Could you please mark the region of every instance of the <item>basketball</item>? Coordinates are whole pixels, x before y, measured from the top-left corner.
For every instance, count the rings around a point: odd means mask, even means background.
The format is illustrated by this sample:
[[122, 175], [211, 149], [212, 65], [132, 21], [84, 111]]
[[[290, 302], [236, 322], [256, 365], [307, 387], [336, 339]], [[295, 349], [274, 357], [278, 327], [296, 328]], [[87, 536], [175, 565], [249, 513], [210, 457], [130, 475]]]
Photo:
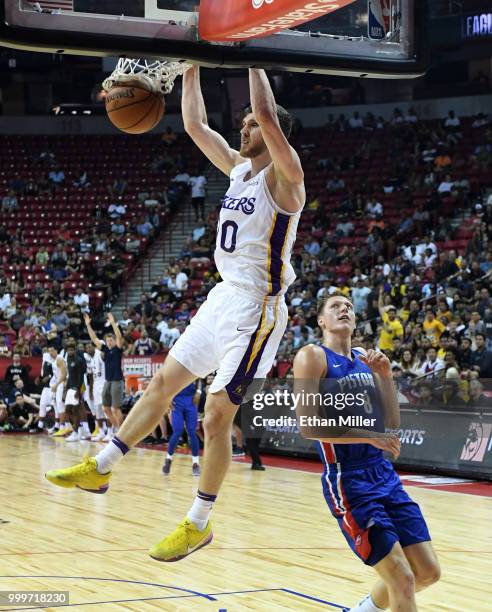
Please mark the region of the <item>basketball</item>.
[[121, 131], [131, 134], [141, 134], [151, 131], [161, 120], [165, 110], [165, 103], [163, 93], [154, 90], [144, 82], [137, 82], [133, 83], [119, 83], [109, 90], [105, 101], [106, 111], [111, 122]]

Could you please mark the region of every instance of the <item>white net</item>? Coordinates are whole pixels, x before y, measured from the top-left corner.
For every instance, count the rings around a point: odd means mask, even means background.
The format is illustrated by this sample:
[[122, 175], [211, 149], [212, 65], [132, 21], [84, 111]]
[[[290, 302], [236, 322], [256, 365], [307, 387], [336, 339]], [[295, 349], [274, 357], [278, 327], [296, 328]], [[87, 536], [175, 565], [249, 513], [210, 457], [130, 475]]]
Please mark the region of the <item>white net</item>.
[[151, 61], [143, 59], [120, 58], [116, 67], [112, 74], [103, 82], [103, 88], [108, 91], [119, 83], [125, 83], [139, 81], [145, 83], [155, 91], [165, 94], [169, 94], [172, 90], [176, 77], [184, 73], [191, 65], [186, 63], [175, 62], [164, 60], [155, 60]]

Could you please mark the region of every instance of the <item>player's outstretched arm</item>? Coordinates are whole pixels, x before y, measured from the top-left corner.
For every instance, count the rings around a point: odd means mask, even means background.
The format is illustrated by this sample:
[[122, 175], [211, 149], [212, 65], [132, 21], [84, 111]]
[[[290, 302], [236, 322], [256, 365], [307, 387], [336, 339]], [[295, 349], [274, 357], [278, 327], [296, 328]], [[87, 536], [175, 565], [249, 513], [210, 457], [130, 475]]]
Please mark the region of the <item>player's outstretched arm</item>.
[[213, 164], [228, 176], [234, 167], [243, 161], [238, 152], [230, 147], [226, 140], [218, 133], [210, 128], [208, 124], [207, 116], [200, 84], [199, 66], [193, 66], [186, 71], [183, 76], [182, 101], [182, 113], [185, 130], [198, 147]]
[[289, 196], [285, 198], [286, 202], [282, 202], [281, 193], [277, 201], [288, 212], [296, 212], [302, 208], [305, 200], [304, 181], [304, 174], [298, 154], [289, 143], [280, 126], [277, 113], [277, 105], [267, 75], [263, 69], [249, 69], [250, 93], [252, 110], [260, 127], [262, 135], [273, 162], [277, 182], [284, 185], [290, 191]]
[[98, 339], [91, 325], [91, 320], [88, 314], [84, 312], [84, 321], [91, 341], [98, 350], [100, 350], [102, 346], [102, 342]]

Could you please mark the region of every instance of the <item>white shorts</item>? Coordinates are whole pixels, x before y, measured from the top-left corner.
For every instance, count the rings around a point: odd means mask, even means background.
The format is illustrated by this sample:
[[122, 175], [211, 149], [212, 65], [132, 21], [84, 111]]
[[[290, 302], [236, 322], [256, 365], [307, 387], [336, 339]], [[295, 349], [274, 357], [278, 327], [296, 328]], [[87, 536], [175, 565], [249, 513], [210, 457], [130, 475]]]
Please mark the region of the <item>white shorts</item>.
[[99, 378], [94, 381], [93, 386], [93, 399], [91, 400], [89, 396], [89, 390], [87, 387], [84, 393], [84, 398], [87, 403], [92, 414], [95, 418], [100, 419], [104, 419], [105, 417], [104, 412], [102, 408], [102, 393], [104, 385], [104, 378]]
[[221, 282], [213, 288], [185, 331], [172, 348], [169, 354], [200, 379], [217, 370], [216, 376], [210, 388], [211, 393], [217, 392], [225, 388], [233, 404], [241, 404], [247, 388], [253, 379], [265, 378], [272, 367], [279, 345], [287, 325], [288, 317], [287, 307], [283, 296], [267, 297], [262, 301], [243, 292], [229, 283]]
[[80, 402], [80, 395], [77, 395], [77, 391], [74, 389], [68, 389], [67, 392], [65, 400], [65, 405], [68, 406], [75, 406], [79, 404]]
[[54, 397], [50, 387], [44, 387], [41, 394], [40, 399], [40, 406], [39, 413], [40, 417], [45, 417], [47, 412], [54, 406]]
[[59, 384], [54, 394], [55, 408], [55, 414], [58, 418], [65, 410], [65, 405], [63, 401], [63, 397], [64, 389], [65, 388], [64, 384]]

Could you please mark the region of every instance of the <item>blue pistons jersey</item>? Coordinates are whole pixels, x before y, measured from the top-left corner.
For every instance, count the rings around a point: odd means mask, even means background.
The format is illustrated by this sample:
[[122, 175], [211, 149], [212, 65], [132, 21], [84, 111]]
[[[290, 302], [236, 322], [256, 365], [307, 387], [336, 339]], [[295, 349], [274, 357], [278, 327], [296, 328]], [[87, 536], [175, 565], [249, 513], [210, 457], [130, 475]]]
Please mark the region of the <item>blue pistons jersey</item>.
[[[325, 416], [338, 419], [344, 416], [354, 416], [353, 425], [347, 425], [357, 429], [367, 429], [372, 431], [385, 432], [384, 417], [373, 375], [371, 369], [359, 359], [359, 351], [352, 349], [353, 360], [338, 354], [322, 345], [325, 352], [327, 363], [327, 376], [321, 383], [320, 388], [321, 393], [340, 394], [347, 396], [355, 396], [359, 405], [347, 407], [342, 410], [331, 409]], [[321, 459], [326, 464], [339, 464], [344, 467], [366, 465], [382, 459], [382, 451], [369, 444], [340, 444], [318, 443]], [[360, 423], [362, 419], [374, 419], [374, 423], [367, 427], [363, 427]], [[365, 400], [362, 406], [362, 394]]]
[[[430, 535], [419, 506], [409, 497], [391, 463], [383, 457], [382, 451], [369, 444], [342, 444], [317, 442], [324, 468], [322, 479], [323, 494], [331, 512], [351, 549], [366, 565], [373, 566], [386, 557], [397, 541], [404, 547], [429, 541]], [[355, 423], [352, 428], [384, 432], [384, 415], [371, 370], [361, 361], [357, 350], [352, 350], [352, 359], [346, 358], [323, 346], [327, 362], [327, 375], [319, 387], [322, 392], [348, 394], [364, 393], [367, 399], [360, 408], [345, 408], [341, 413], [351, 412], [355, 418], [375, 418], [374, 426], [362, 427]], [[334, 409], [330, 409], [328, 416], [332, 418]]]

